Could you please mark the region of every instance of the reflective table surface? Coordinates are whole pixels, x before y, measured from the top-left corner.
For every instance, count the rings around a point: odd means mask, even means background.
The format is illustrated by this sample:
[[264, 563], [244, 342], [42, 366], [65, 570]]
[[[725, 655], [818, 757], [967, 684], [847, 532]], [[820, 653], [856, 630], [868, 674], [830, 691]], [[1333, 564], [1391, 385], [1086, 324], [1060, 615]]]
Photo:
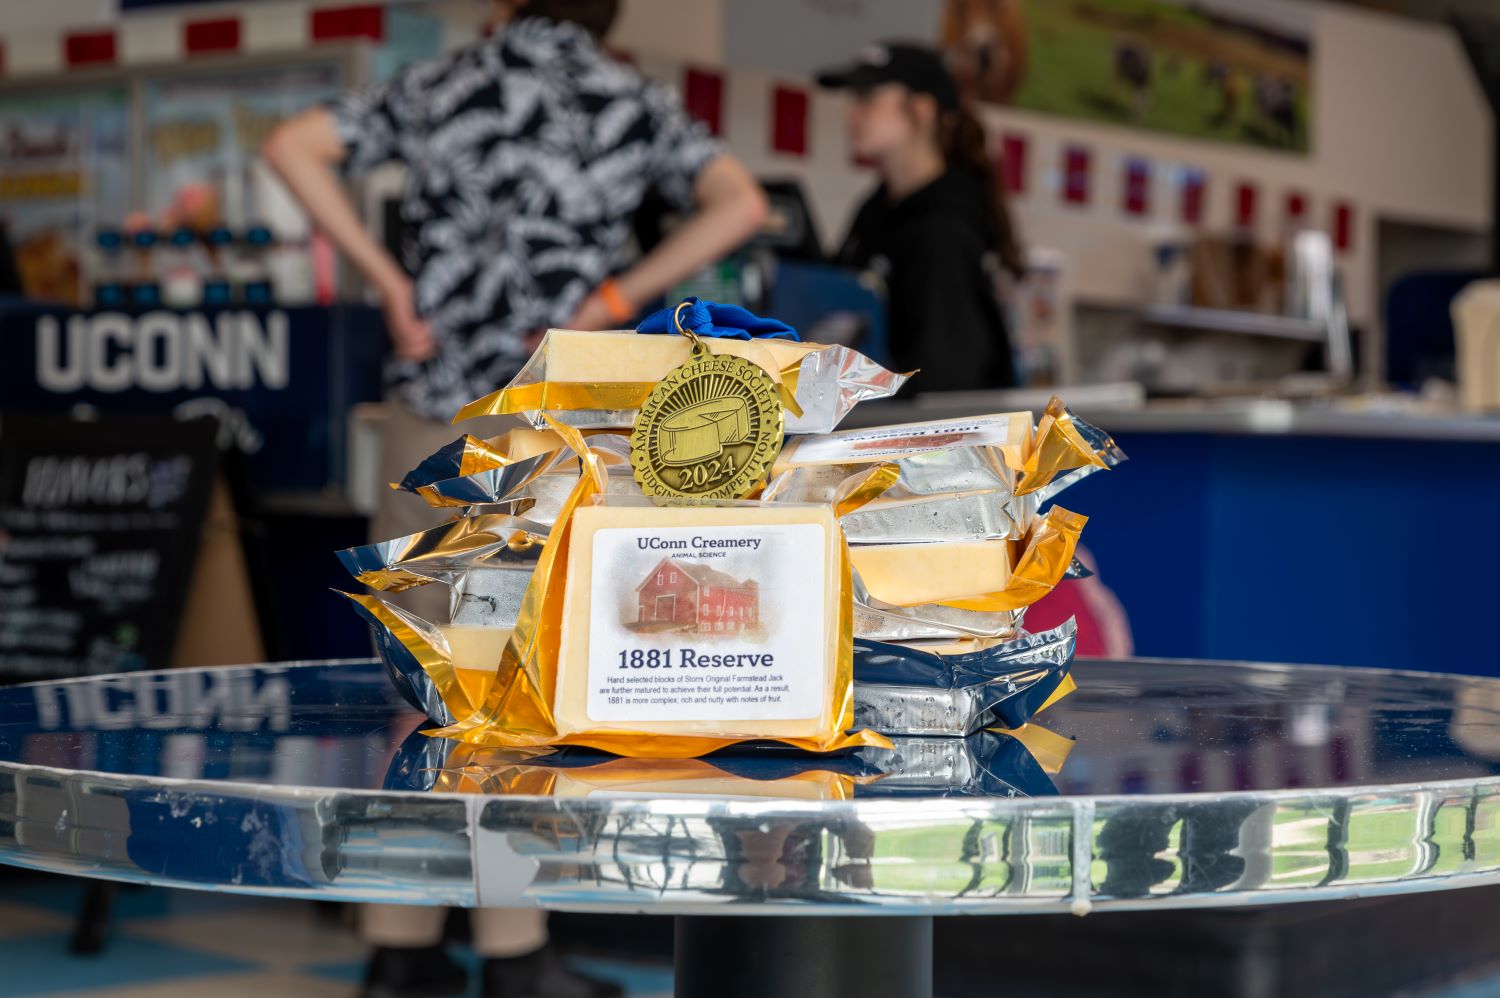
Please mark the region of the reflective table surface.
[[886, 914], [1007, 913], [1282, 903], [1500, 882], [1500, 680], [1354, 669], [1138, 660], [1078, 662], [1079, 690], [1020, 733], [899, 740], [896, 749], [820, 759], [777, 750], [721, 754], [702, 761], [644, 762], [581, 752], [527, 762], [429, 738], [373, 661], [306, 663], [133, 674], [0, 688], [0, 863], [109, 879], [322, 899], [661, 913]]

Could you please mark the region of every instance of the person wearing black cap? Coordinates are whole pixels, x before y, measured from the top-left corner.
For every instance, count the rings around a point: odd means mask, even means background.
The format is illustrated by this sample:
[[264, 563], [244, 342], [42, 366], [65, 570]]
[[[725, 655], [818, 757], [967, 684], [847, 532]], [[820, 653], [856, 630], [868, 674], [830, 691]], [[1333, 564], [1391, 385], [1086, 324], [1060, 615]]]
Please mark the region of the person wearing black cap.
[[897, 370], [921, 369], [918, 391], [946, 391], [1012, 387], [1016, 379], [1006, 323], [996, 290], [999, 267], [1021, 277], [1025, 266], [986, 147], [983, 126], [961, 100], [953, 78], [935, 51], [918, 45], [890, 43], [868, 47], [854, 65], [818, 74], [820, 85], [851, 91], [847, 122], [854, 155], [873, 162], [882, 182], [859, 209], [838, 255], [839, 263], [881, 273], [886, 281], [891, 349]]

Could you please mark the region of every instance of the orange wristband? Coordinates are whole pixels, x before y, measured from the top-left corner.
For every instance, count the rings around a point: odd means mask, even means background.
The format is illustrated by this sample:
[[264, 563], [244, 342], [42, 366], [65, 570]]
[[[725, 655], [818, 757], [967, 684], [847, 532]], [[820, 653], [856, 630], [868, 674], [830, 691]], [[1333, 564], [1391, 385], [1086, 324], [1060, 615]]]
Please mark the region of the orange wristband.
[[620, 289], [616, 280], [612, 277], [607, 277], [598, 286], [596, 290], [607, 310], [611, 321], [618, 324], [623, 324], [628, 322], [636, 316], [636, 310], [626, 298]]

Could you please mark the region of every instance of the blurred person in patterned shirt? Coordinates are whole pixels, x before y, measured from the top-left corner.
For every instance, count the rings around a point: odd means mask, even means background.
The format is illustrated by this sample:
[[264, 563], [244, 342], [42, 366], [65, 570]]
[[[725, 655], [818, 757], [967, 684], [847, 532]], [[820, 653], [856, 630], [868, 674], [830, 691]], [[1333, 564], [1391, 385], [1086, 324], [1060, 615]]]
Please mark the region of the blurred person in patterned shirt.
[[[412, 64], [389, 81], [300, 114], [275, 130], [261, 150], [314, 221], [379, 293], [394, 354], [388, 369], [388, 415], [382, 427], [381, 480], [398, 481], [412, 466], [459, 434], [448, 422], [460, 406], [505, 384], [518, 371], [546, 328], [619, 329], [667, 288], [740, 245], [760, 227], [766, 215], [765, 195], [747, 171], [669, 92], [606, 54], [598, 43], [614, 19], [618, 0], [491, 0], [491, 32], [485, 40], [440, 59]], [[619, 992], [566, 971], [547, 947], [544, 915], [536, 911], [485, 910], [475, 913], [477, 949], [486, 957], [486, 994], [592, 996]], [[431, 994], [458, 972], [441, 950], [442, 910], [374, 905], [362, 910], [363, 934], [378, 947], [365, 986], [368, 995]], [[399, 262], [365, 230], [338, 173], [358, 173], [394, 159], [407, 168], [401, 212], [406, 234]], [[622, 266], [633, 215], [650, 190], [688, 217], [672, 235], [631, 265]], [[385, 490], [370, 526], [375, 540], [401, 536], [433, 525], [444, 518], [410, 496]], [[431, 620], [445, 611], [445, 593], [413, 590], [406, 605]], [[482, 437], [502, 430], [493, 418], [464, 427]]]

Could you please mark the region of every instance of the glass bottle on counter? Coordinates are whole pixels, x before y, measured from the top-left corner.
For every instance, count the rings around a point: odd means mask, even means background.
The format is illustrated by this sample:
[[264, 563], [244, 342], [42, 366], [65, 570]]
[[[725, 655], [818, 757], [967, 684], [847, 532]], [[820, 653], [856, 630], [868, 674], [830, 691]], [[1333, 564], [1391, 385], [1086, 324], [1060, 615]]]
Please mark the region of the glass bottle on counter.
[[275, 244], [275, 238], [270, 229], [263, 225], [253, 225], [246, 229], [241, 255], [241, 268], [243, 276], [242, 298], [246, 305], [270, 305], [274, 303], [273, 287], [270, 276], [270, 256]]
[[157, 269], [156, 249], [159, 242], [159, 234], [153, 229], [141, 229], [132, 233], [130, 238], [133, 254], [133, 264], [129, 294], [130, 305], [145, 308], [158, 307], [162, 302], [161, 285]]
[[189, 227], [180, 227], [172, 232], [165, 247], [159, 252], [163, 302], [170, 307], [185, 309], [197, 307], [203, 301], [203, 267], [197, 233]]
[[231, 274], [233, 264], [234, 244], [233, 234], [229, 228], [220, 226], [209, 231], [205, 238], [207, 263], [203, 281], [202, 300], [204, 306], [221, 307], [230, 305], [233, 300]]
[[100, 228], [95, 233], [95, 252], [93, 282], [93, 307], [100, 309], [116, 309], [126, 305], [127, 298], [128, 265], [124, 249], [125, 243], [123, 233], [116, 228]]

